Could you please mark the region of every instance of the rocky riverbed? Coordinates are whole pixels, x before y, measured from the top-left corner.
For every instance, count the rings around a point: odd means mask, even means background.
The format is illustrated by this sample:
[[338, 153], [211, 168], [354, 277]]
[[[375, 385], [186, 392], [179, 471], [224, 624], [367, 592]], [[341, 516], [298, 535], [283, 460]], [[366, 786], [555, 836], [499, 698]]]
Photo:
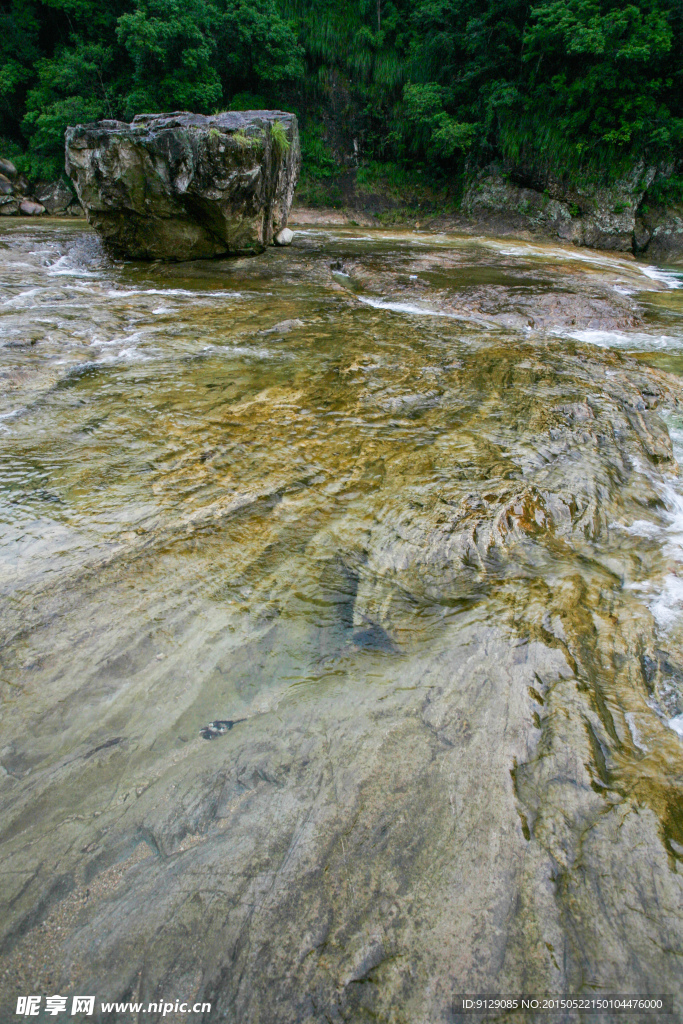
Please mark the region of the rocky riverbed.
[[[96, 995], [101, 1020], [132, 1022], [130, 1011], [100, 1011], [100, 1000], [211, 1001], [210, 1021], [292, 1024], [548, 1020], [533, 1013], [459, 1016], [453, 999], [463, 993], [673, 996], [675, 1021], [683, 1021], [683, 492], [683, 288], [674, 272], [587, 250], [485, 239], [341, 229], [301, 231], [288, 251], [270, 249], [257, 259], [157, 266], [110, 262], [93, 233], [78, 225], [16, 223], [4, 232], [0, 350], [2, 730], [0, 768], [3, 891], [1, 989], [6, 1016], [25, 993]], [[556, 1021], [613, 1019], [567, 1010]]]

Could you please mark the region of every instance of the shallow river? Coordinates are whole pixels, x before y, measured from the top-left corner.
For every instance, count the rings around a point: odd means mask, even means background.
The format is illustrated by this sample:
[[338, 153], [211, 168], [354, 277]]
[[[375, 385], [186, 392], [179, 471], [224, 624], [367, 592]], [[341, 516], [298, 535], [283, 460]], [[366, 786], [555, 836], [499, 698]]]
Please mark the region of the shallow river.
[[[206, 1019], [269, 1024], [378, 1021], [411, 1024], [458, 1020], [456, 996], [466, 993], [674, 996], [674, 1020], [683, 1020], [683, 485], [683, 275], [608, 254], [528, 243], [344, 229], [299, 231], [292, 248], [245, 260], [165, 266], [111, 263], [83, 224], [13, 222], [0, 236], [0, 582], [2, 998], [9, 1020], [19, 994], [92, 994], [99, 1000], [211, 1000]], [[542, 1015], [493, 1013], [468, 1020], [547, 1020]], [[143, 1020], [122, 1008], [96, 1020]], [[554, 1020], [603, 1019], [570, 1009]]]

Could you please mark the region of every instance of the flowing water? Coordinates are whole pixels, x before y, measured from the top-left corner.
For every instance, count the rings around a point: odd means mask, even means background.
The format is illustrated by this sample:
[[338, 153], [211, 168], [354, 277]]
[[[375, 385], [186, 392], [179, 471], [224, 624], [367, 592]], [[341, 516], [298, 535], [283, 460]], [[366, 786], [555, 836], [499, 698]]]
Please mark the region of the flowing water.
[[[211, 999], [211, 1020], [262, 1022], [450, 1022], [458, 992], [668, 995], [683, 1021], [683, 668], [683, 275], [616, 256], [530, 243], [344, 229], [299, 231], [293, 246], [255, 259], [171, 265], [113, 264], [83, 224], [13, 222], [0, 239], [0, 622], [3, 1006], [30, 992], [97, 995], [98, 999]], [[101, 1020], [143, 1020], [122, 1008]], [[602, 1019], [569, 1009], [556, 1020]]]

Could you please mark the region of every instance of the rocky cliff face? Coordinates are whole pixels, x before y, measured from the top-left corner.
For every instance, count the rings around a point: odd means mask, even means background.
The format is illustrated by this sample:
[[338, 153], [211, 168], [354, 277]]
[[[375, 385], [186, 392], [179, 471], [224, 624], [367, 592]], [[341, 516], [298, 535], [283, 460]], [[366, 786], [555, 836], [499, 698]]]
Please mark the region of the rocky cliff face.
[[483, 229], [494, 233], [525, 232], [558, 238], [594, 248], [647, 254], [656, 259], [676, 262], [683, 259], [683, 223], [680, 210], [652, 210], [643, 202], [648, 189], [661, 172], [640, 162], [628, 174], [608, 187], [573, 187], [550, 176], [543, 177], [524, 167], [504, 168], [494, 163], [483, 170], [465, 192], [462, 209], [466, 217], [477, 222]]
[[643, 248], [651, 258], [665, 262], [683, 262], [683, 206], [677, 204], [666, 208], [641, 206], [636, 223], [636, 248]]
[[212, 117], [180, 112], [137, 116], [131, 124], [110, 120], [68, 128], [66, 135], [66, 167], [89, 220], [116, 255], [137, 259], [184, 260], [206, 258], [230, 253], [253, 254], [263, 250], [286, 224], [301, 161], [296, 116], [278, 111], [226, 112]]

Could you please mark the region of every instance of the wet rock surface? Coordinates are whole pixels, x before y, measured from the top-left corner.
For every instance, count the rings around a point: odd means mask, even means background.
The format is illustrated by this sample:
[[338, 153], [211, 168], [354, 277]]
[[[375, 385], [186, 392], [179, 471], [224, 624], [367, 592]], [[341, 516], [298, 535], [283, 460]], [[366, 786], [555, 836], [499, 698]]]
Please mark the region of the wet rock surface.
[[667, 208], [641, 208], [636, 226], [636, 242], [639, 249], [647, 251], [651, 258], [666, 262], [680, 262], [683, 257], [683, 206], [674, 206]]
[[33, 193], [36, 199], [45, 209], [50, 216], [84, 216], [83, 211], [72, 189], [63, 180], [49, 182], [38, 182], [33, 189]]
[[70, 187], [62, 179], [50, 182], [40, 181], [30, 184], [23, 174], [18, 174], [15, 166], [10, 160], [0, 159], [0, 216], [37, 216], [41, 215], [79, 217], [84, 216], [83, 210]]
[[45, 207], [40, 203], [25, 199], [19, 203], [19, 212], [27, 216], [39, 216], [47, 212], [46, 211]]
[[462, 208], [466, 217], [477, 222], [481, 230], [499, 234], [527, 232], [541, 236], [558, 238], [578, 245], [623, 252], [645, 252], [650, 259], [677, 262], [683, 259], [683, 232], [678, 211], [674, 209], [651, 211], [643, 203], [647, 190], [658, 177], [658, 168], [637, 164], [629, 174], [609, 186], [573, 187], [550, 176], [541, 179], [533, 171], [520, 167], [506, 169], [494, 164], [481, 172], [465, 192]]
[[414, 254], [410, 264], [410, 273], [400, 274], [385, 270], [381, 258], [360, 263], [352, 259], [338, 261], [331, 266], [333, 277], [364, 301], [389, 310], [407, 303], [417, 314], [421, 310], [438, 316], [491, 327], [517, 329], [584, 329], [611, 330], [637, 326], [642, 321], [640, 312], [628, 294], [621, 294], [615, 281], [605, 274], [601, 279], [578, 265], [570, 272], [564, 267], [548, 268], [547, 275], [530, 277], [513, 271], [506, 278], [486, 271], [475, 272], [464, 281], [460, 259], [453, 260], [448, 253]]
[[20, 204], [18, 199], [11, 194], [0, 195], [0, 216], [13, 216], [19, 213]]
[[210, 117], [182, 112], [137, 116], [131, 124], [115, 121], [103, 121], [66, 130], [66, 167], [89, 220], [113, 253], [135, 259], [186, 260], [235, 253], [245, 254], [260, 252], [285, 230], [301, 161], [296, 116], [280, 111], [225, 112]]
[[0, 173], [4, 176], [10, 179], [16, 178], [17, 174], [17, 170], [14, 164], [9, 160], [5, 158], [0, 158]]
[[[683, 1021], [683, 743], [667, 721], [683, 712], [683, 624], [675, 591], [678, 467], [671, 438], [681, 427], [682, 380], [650, 359], [591, 346], [553, 330], [613, 331], [615, 338], [672, 335], [680, 314], [677, 299], [630, 261], [580, 262], [573, 251], [409, 237], [298, 236], [286, 256], [272, 248], [261, 260], [116, 271], [82, 238], [70, 248], [57, 231], [36, 254], [35, 295], [25, 298], [27, 249], [16, 248], [17, 290], [2, 322], [10, 338], [32, 315], [30, 301], [54, 319], [35, 372], [30, 349], [6, 352], [2, 368], [14, 418], [6, 418], [6, 516], [17, 537], [41, 540], [20, 563], [3, 560], [1, 807], [4, 892], [0, 986], [4, 1008], [28, 991], [97, 994], [99, 1000], [210, 1000], [212, 1019], [269, 1024], [381, 1021], [387, 1024], [451, 1023], [453, 996], [464, 992], [672, 994]], [[98, 341], [84, 370], [84, 344], [63, 364], [85, 294]]]

